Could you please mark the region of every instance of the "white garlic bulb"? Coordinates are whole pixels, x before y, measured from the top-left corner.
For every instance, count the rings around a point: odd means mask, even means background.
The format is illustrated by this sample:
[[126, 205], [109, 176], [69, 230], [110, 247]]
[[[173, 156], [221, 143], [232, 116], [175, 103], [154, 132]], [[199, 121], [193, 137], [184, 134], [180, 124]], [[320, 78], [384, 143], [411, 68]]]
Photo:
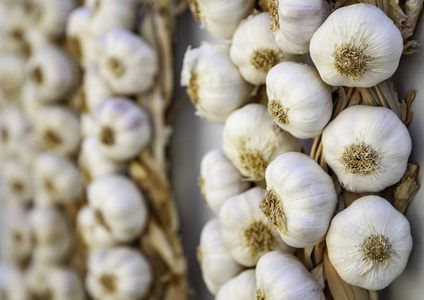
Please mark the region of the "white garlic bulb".
[[0, 284], [0, 296], [2, 300], [29, 300], [31, 299], [27, 289], [25, 285], [25, 278], [23, 272], [19, 268], [11, 266], [6, 265], [2, 265], [0, 269], [0, 275], [1, 279]]
[[93, 181], [88, 187], [88, 201], [91, 207], [95, 210], [95, 214], [97, 222], [110, 232], [114, 239], [121, 242], [128, 242], [138, 237], [144, 228], [148, 218], [148, 210], [143, 196], [134, 183], [127, 178], [120, 175], [107, 175]]
[[46, 292], [44, 296], [47, 298], [57, 300], [86, 300], [83, 284], [79, 275], [73, 270], [69, 268], [61, 267], [53, 267], [48, 270], [46, 278]]
[[223, 138], [223, 149], [225, 153], [242, 175], [253, 181], [260, 181], [264, 179], [265, 174], [265, 170], [269, 163], [279, 155], [286, 152], [293, 151], [300, 151], [301, 148], [300, 141], [289, 133], [282, 130], [274, 124], [272, 119], [268, 114], [265, 106], [258, 104], [250, 104], [233, 112], [228, 118], [225, 124]]
[[46, 197], [55, 203], [61, 203], [63, 204], [80, 201], [83, 195], [83, 188], [78, 169], [73, 162], [66, 158], [52, 153], [41, 153], [38, 157], [34, 164], [33, 177], [36, 193]]
[[0, 115], [0, 133], [1, 135], [0, 140], [0, 144], [1, 152], [8, 155], [13, 152], [15, 143], [22, 138], [28, 129], [28, 125], [24, 115], [20, 108], [14, 105], [13, 106], [9, 106], [3, 109]]
[[242, 266], [235, 262], [225, 247], [220, 228], [218, 219], [210, 219], [204, 226], [201, 232], [199, 246], [197, 250], [197, 256], [202, 272], [202, 276], [209, 291], [215, 295], [221, 286], [244, 270]]
[[377, 192], [399, 181], [405, 172], [412, 146], [411, 138], [407, 128], [393, 111], [387, 108], [356, 105], [348, 108], [341, 112], [325, 129], [322, 136], [323, 154], [327, 163], [336, 174], [340, 182], [347, 190], [355, 192]]
[[0, 172], [1, 176], [2, 196], [4, 203], [15, 206], [29, 204], [32, 199], [33, 195], [33, 189], [31, 180], [30, 171], [29, 167], [21, 161], [17, 159], [9, 159], [1, 163], [1, 167]]
[[106, 300], [125, 299], [143, 299], [148, 293], [153, 280], [153, 275], [147, 260], [139, 251], [130, 248], [118, 247], [96, 253], [89, 258], [88, 265], [88, 271], [85, 282], [89, 293], [93, 298]]
[[232, 257], [240, 264], [247, 267], [255, 266], [260, 257], [269, 252], [274, 250], [291, 251], [292, 249], [284, 243], [280, 236], [279, 232], [275, 230], [266, 217], [260, 210], [260, 204], [265, 195], [264, 190], [260, 187], [255, 187], [245, 192], [230, 198], [223, 205], [219, 214], [219, 218], [222, 235], [225, 244]]
[[270, 8], [270, 15], [272, 19], [272, 23], [271, 27], [275, 37], [276, 42], [280, 48], [287, 53], [300, 54], [304, 54], [309, 52], [309, 45], [312, 35], [325, 20], [330, 12], [330, 5], [324, 0], [280, 0], [278, 1], [269, 1], [273, 2]]
[[412, 247], [412, 240], [409, 223], [405, 216], [399, 212], [385, 199], [377, 196], [367, 196], [356, 200], [348, 207], [333, 218], [326, 240], [329, 258], [334, 267], [343, 280], [350, 284], [373, 290], [379, 290], [387, 286], [398, 276], [402, 273], [407, 263]]
[[327, 84], [335, 86], [366, 87], [371, 87], [383, 81], [393, 75], [398, 66], [403, 49], [403, 41], [401, 33], [390, 18], [381, 10], [374, 5], [361, 3], [340, 8], [334, 11], [314, 34], [310, 43], [310, 51], [311, 57], [322, 78]]
[[214, 300], [241, 300], [239, 299], [248, 300], [256, 300], [256, 285], [255, 270], [246, 270], [224, 284], [219, 290]]
[[202, 196], [212, 210], [217, 214], [219, 213], [221, 207], [226, 200], [248, 189], [250, 185], [250, 183], [244, 180], [242, 176], [225, 155], [222, 149], [214, 149], [204, 155], [201, 161], [201, 168], [200, 172], [199, 185], [202, 195]]
[[197, 110], [196, 114], [212, 122], [220, 123], [224, 123], [230, 113], [248, 102], [251, 91], [251, 86], [243, 80], [237, 68], [231, 61], [229, 54], [229, 44], [224, 43], [214, 44], [203, 42], [199, 48], [193, 49], [190, 46], [186, 51], [184, 58], [181, 76], [181, 86], [187, 86], [187, 92], [191, 101], [195, 106]]
[[332, 179], [315, 161], [305, 154], [293, 152], [289, 152], [281, 155], [271, 162], [267, 168], [265, 177], [267, 185], [266, 193], [260, 205], [261, 209], [275, 229], [279, 231], [282, 238], [288, 245], [299, 248], [307, 247], [316, 245], [324, 239], [337, 203], [338, 202], [337, 195]]
[[255, 0], [235, 0], [231, 1], [221, 0], [190, 0], [188, 3], [195, 18], [203, 24], [206, 28], [214, 37], [227, 40], [231, 38], [239, 23], [242, 20], [252, 13], [255, 5]]
[[77, 76], [75, 66], [69, 57], [60, 47], [53, 44], [49, 44], [36, 50], [27, 62], [26, 72], [29, 79], [34, 84], [36, 88], [35, 90], [37, 99], [46, 102], [53, 102], [61, 100], [71, 92], [75, 88]]
[[86, 109], [91, 112], [101, 102], [113, 97], [113, 93], [108, 86], [101, 76], [99, 70], [98, 66], [94, 65], [87, 68], [85, 70], [83, 78], [83, 82], [84, 104]]
[[234, 34], [232, 41], [230, 52], [230, 56], [232, 61], [238, 68], [243, 78], [250, 83], [256, 85], [260, 85], [265, 83], [266, 76], [269, 70], [275, 65], [283, 61], [301, 61], [303, 57], [288, 54], [279, 49], [272, 32], [268, 31], [271, 21], [267, 12], [263, 12], [256, 15], [251, 16], [247, 19], [241, 22]]
[[30, 265], [26, 268], [25, 277], [25, 284], [31, 296], [35, 298], [38, 297], [38, 299], [44, 299], [48, 294], [47, 283], [47, 279], [49, 271], [53, 267], [41, 262], [36, 262], [32, 261]]
[[101, 50], [99, 56], [99, 71], [105, 81], [115, 93], [126, 95], [130, 95], [145, 92], [152, 87], [154, 81], [159, 68], [158, 63], [158, 57], [152, 47], [140, 36], [121, 28], [116, 28], [101, 37]]
[[315, 68], [307, 65], [291, 62], [284, 62], [277, 65], [270, 70], [267, 76], [266, 83], [268, 99], [268, 112], [274, 120], [276, 124], [296, 137], [303, 139], [312, 138], [320, 134], [331, 118], [333, 107], [332, 96], [330, 87], [322, 81], [318, 73]]
[[151, 131], [148, 114], [129, 99], [121, 98], [113, 98], [102, 102], [94, 109], [93, 114], [96, 125], [96, 137], [99, 143], [99, 147], [102, 154], [106, 157], [113, 160], [121, 161], [130, 159], [138, 154], [142, 148], [146, 146], [151, 136]]
[[25, 31], [32, 25], [29, 19], [25, 10], [25, 6], [20, 3], [16, 5], [16, 1], [6, 3], [2, 0], [0, 8], [0, 52], [5, 53], [20, 53], [25, 54], [25, 42], [23, 38]]
[[269, 300], [292, 299], [324, 300], [326, 299], [323, 292], [313, 278], [311, 274], [299, 260], [291, 254], [280, 251], [274, 251], [264, 255], [259, 261], [256, 268], [256, 278], [257, 286], [256, 299], [260, 300], [264, 299]]
[[25, 75], [24, 71], [25, 65], [25, 61], [24, 57], [16, 54], [1, 54], [0, 57], [0, 101], [2, 105], [5, 105], [18, 102], [21, 98], [21, 89], [24, 83]]

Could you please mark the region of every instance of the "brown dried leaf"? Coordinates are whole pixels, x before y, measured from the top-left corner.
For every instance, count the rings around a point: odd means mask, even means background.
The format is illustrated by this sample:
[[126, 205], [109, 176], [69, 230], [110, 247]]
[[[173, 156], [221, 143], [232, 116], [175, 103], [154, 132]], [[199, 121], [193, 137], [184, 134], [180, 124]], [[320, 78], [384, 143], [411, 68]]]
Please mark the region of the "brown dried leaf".
[[394, 198], [393, 205], [396, 209], [402, 213], [404, 213], [408, 205], [413, 199], [419, 191], [420, 187], [418, 184], [418, 178], [420, 167], [418, 164], [408, 164], [407, 169], [403, 177], [396, 187], [394, 194]]

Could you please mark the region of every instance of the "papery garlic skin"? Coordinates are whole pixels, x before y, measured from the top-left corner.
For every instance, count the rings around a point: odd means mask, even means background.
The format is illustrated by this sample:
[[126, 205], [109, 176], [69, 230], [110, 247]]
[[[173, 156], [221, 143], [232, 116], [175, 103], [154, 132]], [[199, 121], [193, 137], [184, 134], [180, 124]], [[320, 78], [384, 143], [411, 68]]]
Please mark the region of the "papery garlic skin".
[[256, 268], [256, 280], [257, 284], [256, 299], [277, 300], [283, 299], [292, 300], [298, 299], [319, 300], [326, 300], [323, 292], [313, 278], [311, 274], [299, 260], [291, 254], [280, 251], [274, 251], [264, 255], [259, 261]]
[[239, 23], [242, 20], [252, 13], [255, 4], [255, 0], [235, 0], [231, 1], [221, 0], [189, 0], [189, 6], [195, 18], [202, 23], [213, 36], [217, 38], [227, 40], [231, 38]]
[[33, 195], [33, 188], [31, 180], [30, 172], [30, 168], [19, 160], [17, 159], [9, 159], [1, 163], [0, 175], [2, 195], [3, 200], [5, 204], [13, 206], [25, 205], [30, 203], [32, 199]]
[[246, 270], [224, 284], [219, 290], [214, 300], [241, 300], [239, 299], [248, 300], [256, 300], [256, 285], [255, 270]]
[[289, 132], [294, 136], [301, 139], [312, 138], [320, 134], [330, 119], [332, 114], [333, 108], [332, 95], [330, 87], [322, 81], [316, 69], [308, 65], [291, 62], [283, 62], [272, 68], [269, 72], [266, 80], [267, 94], [269, 99], [268, 104], [268, 112], [274, 120], [275, 123], [284, 130]]
[[325, 160], [335, 173], [343, 187], [350, 191], [357, 192], [377, 192], [399, 181], [405, 172], [412, 146], [412, 142], [407, 128], [393, 111], [387, 108], [364, 106], [357, 105], [344, 110], [326, 127], [322, 135], [323, 153]]
[[137, 250], [124, 247], [118, 247], [98, 252], [91, 256], [88, 261], [88, 272], [86, 276], [85, 283], [89, 293], [93, 298], [106, 300], [125, 299], [141, 299], [146, 296], [153, 281], [153, 275], [147, 259]]
[[223, 205], [219, 214], [219, 220], [223, 239], [226, 246], [232, 257], [240, 264], [247, 267], [251, 267], [255, 266], [260, 257], [271, 251], [278, 250], [291, 252], [293, 249], [283, 242], [278, 231], [274, 229], [260, 209], [260, 204], [265, 195], [263, 188], [256, 187], [228, 199]]
[[24, 57], [16, 54], [1, 54], [0, 57], [0, 102], [2, 106], [21, 101], [21, 89], [24, 83], [25, 77], [24, 69], [25, 67], [25, 62]]
[[333, 218], [326, 240], [329, 258], [334, 267], [343, 280], [350, 284], [372, 290], [379, 290], [385, 288], [398, 276], [402, 273], [407, 263], [412, 247], [412, 240], [409, 223], [405, 216], [399, 212], [386, 200], [378, 196], [367, 196], [356, 200], [348, 207]]
[[220, 229], [219, 221], [215, 218], [207, 222], [201, 231], [200, 242], [197, 252], [197, 256], [202, 272], [202, 276], [209, 291], [215, 295], [221, 286], [241, 272], [244, 268], [235, 262], [230, 255], [225, 246]]
[[89, 112], [93, 111], [96, 106], [103, 101], [113, 97], [113, 93], [108, 86], [101, 76], [98, 66], [93, 66], [86, 68], [83, 77], [83, 83], [84, 103], [85, 107]]
[[223, 136], [223, 150], [226, 155], [243, 176], [247, 177], [248, 180], [257, 181], [263, 180], [265, 176], [265, 170], [269, 163], [278, 156], [283, 153], [291, 151], [300, 151], [301, 148], [300, 141], [289, 133], [282, 130], [274, 124], [272, 119], [268, 114], [265, 106], [258, 104], [250, 104], [233, 112], [228, 118], [225, 124]]
[[243, 177], [233, 165], [230, 160], [226, 157], [222, 149], [214, 149], [205, 154], [202, 159], [200, 169], [199, 187], [201, 191], [202, 196], [210, 208], [217, 214], [219, 213], [221, 207], [226, 200], [246, 190], [250, 187], [250, 183], [244, 180]]
[[271, 162], [267, 168], [265, 176], [267, 187], [265, 196], [260, 205], [261, 210], [267, 217], [269, 221], [280, 234], [284, 242], [293, 247], [302, 248], [316, 245], [324, 239], [338, 200], [337, 195], [332, 179], [315, 161], [305, 154], [293, 152], [289, 152], [281, 155]]
[[301, 61], [303, 57], [288, 54], [280, 50], [271, 31], [269, 29], [271, 21], [267, 12], [263, 12], [256, 15], [251, 16], [247, 19], [241, 22], [234, 34], [232, 41], [230, 52], [230, 56], [232, 61], [238, 68], [243, 78], [248, 82], [255, 85], [260, 85], [265, 83], [266, 75], [271, 68], [282, 61]]
[[52, 267], [47, 273], [47, 293], [50, 294], [53, 299], [62, 300], [82, 300], [86, 299], [83, 284], [80, 277], [78, 273], [73, 270], [69, 268], [59, 267]]
[[334, 11], [314, 34], [310, 43], [310, 49], [311, 57], [323, 80], [328, 84], [334, 86], [365, 87], [371, 87], [383, 81], [393, 75], [398, 66], [403, 49], [403, 41], [401, 33], [390, 18], [381, 10], [374, 5], [361, 3], [340, 8]]
[[196, 108], [196, 114], [207, 119], [209, 121], [217, 123], [224, 123], [230, 113], [248, 102], [251, 91], [251, 87], [241, 76], [237, 68], [231, 61], [229, 54], [229, 44], [225, 43], [213, 44], [203, 42], [199, 48], [194, 49], [188, 48], [185, 53], [181, 75], [181, 86], [186, 86], [189, 97]]
[[146, 225], [148, 217], [148, 209], [143, 196], [135, 184], [125, 177], [120, 175], [107, 175], [93, 181], [88, 187], [88, 201], [90, 205], [95, 211], [96, 219], [98, 223], [108, 230], [116, 241], [123, 242], [128, 242], [138, 237]]
[[151, 127], [148, 114], [142, 109], [129, 99], [123, 98], [113, 98], [102, 102], [94, 109], [93, 114], [94, 120], [96, 124], [96, 137], [101, 153], [106, 157], [112, 160], [123, 161], [133, 158], [147, 145], [151, 137]]

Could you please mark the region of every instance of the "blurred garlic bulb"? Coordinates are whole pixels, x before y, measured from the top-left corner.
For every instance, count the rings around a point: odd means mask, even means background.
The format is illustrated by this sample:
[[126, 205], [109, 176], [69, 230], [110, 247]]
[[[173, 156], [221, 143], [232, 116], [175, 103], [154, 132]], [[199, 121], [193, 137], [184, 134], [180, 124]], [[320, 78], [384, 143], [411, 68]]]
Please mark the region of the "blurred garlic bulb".
[[141, 93], [146, 91], [152, 87], [156, 75], [158, 71], [158, 59], [156, 53], [151, 46], [146, 43], [140, 36], [121, 28], [115, 28], [100, 38], [102, 44], [99, 59], [99, 69], [100, 73], [113, 92], [125, 95], [129, 95]]
[[256, 268], [256, 280], [257, 284], [256, 299], [260, 300], [264, 299], [269, 300], [292, 299], [324, 300], [326, 299], [323, 292], [313, 278], [311, 274], [299, 260], [291, 254], [280, 251], [273, 251], [263, 256], [259, 261]]
[[405, 172], [412, 146], [411, 138], [407, 128], [393, 111], [387, 108], [380, 107], [358, 106], [350, 107], [341, 112], [325, 129], [322, 136], [323, 154], [327, 163], [336, 174], [340, 182], [347, 190], [355, 192], [377, 192], [399, 181]]
[[10, 159], [1, 163], [1, 167], [2, 197], [6, 204], [16, 206], [22, 205], [29, 204], [32, 199], [33, 195], [33, 191], [29, 167], [21, 161], [17, 159]]
[[239, 299], [248, 300], [256, 300], [256, 287], [255, 270], [246, 270], [224, 284], [219, 290], [214, 300], [241, 300]]
[[399, 212], [385, 199], [377, 196], [367, 196], [356, 200], [348, 207], [333, 218], [326, 240], [329, 258], [334, 267], [343, 280], [350, 284], [372, 290], [379, 290], [385, 288], [398, 276], [402, 273], [407, 263], [412, 247], [412, 240], [409, 223], [405, 216]]
[[0, 285], [0, 296], [2, 300], [31, 300], [30, 296], [25, 285], [25, 278], [23, 272], [19, 268], [11, 266], [1, 266], [0, 272], [2, 279]]
[[42, 147], [47, 150], [63, 155], [70, 155], [74, 153], [78, 150], [80, 138], [79, 135], [79, 124], [78, 119], [73, 112], [70, 111], [69, 108], [60, 106], [46, 106], [38, 111], [37, 119], [34, 125], [35, 132], [37, 139]]
[[43, 299], [48, 298], [49, 293], [47, 287], [47, 281], [49, 270], [53, 267], [40, 262], [36, 262], [32, 261], [30, 265], [26, 268], [25, 277], [25, 285], [29, 291], [30, 295], [36, 299]]
[[33, 175], [33, 179], [37, 193], [47, 196], [54, 202], [63, 204], [80, 201], [83, 195], [83, 188], [78, 169], [69, 159], [52, 153], [44, 153], [39, 155], [34, 165]]
[[274, 228], [280, 233], [281, 237], [288, 245], [299, 248], [313, 246], [319, 243], [324, 239], [338, 200], [336, 191], [331, 177], [312, 159], [308, 156], [301, 153], [289, 152], [281, 155], [271, 162], [267, 168], [265, 176], [267, 185], [265, 196], [261, 202], [260, 208]]
[[13, 105], [3, 109], [0, 115], [0, 135], [1, 133], [0, 144], [1, 152], [4, 153], [10, 154], [13, 149], [16, 142], [22, 138], [27, 130], [28, 126], [27, 122], [21, 110], [18, 106]]
[[294, 55], [287, 54], [279, 49], [276, 43], [273, 35], [269, 28], [271, 21], [267, 12], [263, 12], [256, 15], [252, 15], [247, 19], [241, 22], [234, 34], [232, 41], [230, 52], [230, 56], [232, 61], [238, 68], [243, 78], [248, 82], [255, 85], [260, 85], [265, 83], [266, 76], [269, 70], [275, 65], [283, 61], [301, 61], [303, 57]]
[[210, 151], [203, 156], [201, 163], [201, 168], [200, 172], [199, 185], [202, 195], [202, 196], [212, 210], [217, 214], [219, 213], [221, 207], [226, 200], [246, 190], [250, 187], [250, 183], [244, 180], [242, 176], [233, 165], [229, 159], [225, 155], [221, 148]]
[[138, 189], [135, 184], [125, 177], [120, 175], [107, 175], [93, 181], [88, 187], [88, 201], [90, 205], [95, 211], [94, 211], [97, 222], [110, 232], [115, 240], [121, 242], [128, 242], [138, 237], [146, 225], [148, 217], [148, 210], [143, 196]]
[[96, 125], [96, 137], [99, 143], [99, 147], [102, 154], [106, 157], [113, 160], [120, 161], [128, 160], [135, 156], [146, 146], [150, 139], [151, 135], [151, 129], [148, 116], [146, 112], [140, 108], [130, 100], [123, 98], [113, 98], [102, 102], [94, 109], [93, 114]]
[[184, 58], [181, 76], [181, 86], [186, 86], [188, 96], [197, 109], [196, 114], [212, 122], [220, 123], [224, 123], [230, 113], [248, 102], [252, 87], [243, 80], [237, 68], [231, 61], [229, 54], [229, 44], [224, 43], [214, 44], [203, 42], [199, 48], [193, 49], [190, 46], [186, 51]]
[[83, 80], [83, 87], [85, 107], [89, 112], [93, 111], [96, 106], [103, 101], [113, 97], [113, 93], [112, 92], [103, 79], [100, 74], [98, 66], [92, 66], [85, 69]]
[[25, 54], [26, 47], [24, 38], [25, 31], [30, 27], [31, 23], [24, 8], [25, 6], [20, 3], [16, 5], [16, 0], [10, 3], [5, 3], [3, 0], [0, 4], [0, 52], [5, 53], [18, 53]]
[[35, 86], [36, 96], [38, 100], [49, 103], [61, 100], [71, 92], [75, 88], [76, 82], [76, 69], [74, 64], [66, 53], [58, 46], [51, 44], [37, 49], [27, 62], [26, 72], [29, 79]]
[[260, 181], [264, 179], [266, 168], [271, 161], [281, 154], [290, 151], [300, 151], [301, 148], [300, 141], [289, 133], [282, 130], [274, 124], [272, 119], [267, 113], [265, 106], [258, 104], [250, 104], [233, 112], [228, 118], [225, 124], [223, 138], [223, 149], [225, 153], [242, 175], [253, 181]]
[[278, 126], [300, 139], [312, 138], [320, 134], [329, 121], [331, 117], [333, 109], [332, 95], [330, 87], [323, 82], [315, 68], [307, 65], [291, 62], [284, 62], [277, 65], [271, 69], [267, 76], [266, 84], [268, 99], [268, 112]]
[[87, 186], [91, 181], [106, 175], [118, 173], [123, 172], [126, 165], [122, 163], [110, 160], [104, 157], [101, 152], [99, 148], [98, 142], [96, 138], [92, 136], [88, 136], [82, 141], [81, 149], [78, 160], [79, 167], [81, 171], [82, 179]]
[[50, 269], [47, 273], [46, 280], [47, 292], [45, 296], [51, 299], [58, 300], [82, 300], [86, 299], [83, 284], [79, 275], [73, 270], [69, 268], [61, 267], [55, 267]]
[[218, 219], [214, 218], [207, 222], [202, 229], [200, 237], [200, 244], [197, 250], [197, 258], [201, 268], [203, 278], [209, 291], [215, 295], [222, 285], [240, 273], [243, 269], [243, 267], [235, 262], [225, 247]]
[[25, 66], [25, 61], [23, 57], [19, 55], [15, 54], [0, 54], [0, 100], [3, 105], [19, 102], [21, 99], [21, 90], [24, 82], [25, 76], [24, 70]]
[[274, 34], [276, 42], [278, 45], [284, 52], [296, 54], [305, 54], [309, 52], [309, 45], [312, 35], [325, 20], [329, 14], [330, 10], [329, 4], [324, 0], [281, 0], [277, 1], [272, 1], [273, 3], [270, 10], [270, 16], [272, 19], [272, 23], [271, 28]]
[[98, 252], [90, 257], [88, 263], [88, 272], [86, 276], [85, 283], [89, 293], [93, 298], [106, 300], [125, 299], [143, 299], [148, 293], [153, 280], [153, 274], [146, 258], [138, 251], [134, 249], [122, 247], [118, 247]]
[[227, 40], [231, 38], [239, 23], [242, 20], [252, 13], [255, 5], [255, 0], [235, 0], [231, 1], [221, 0], [189, 0], [188, 2], [191, 10], [195, 18], [203, 24], [206, 28], [214, 37]]
[[219, 218], [222, 235], [225, 244], [232, 257], [240, 264], [247, 267], [251, 267], [255, 266], [260, 257], [269, 252], [274, 250], [291, 251], [292, 249], [284, 243], [279, 234], [272, 226], [266, 217], [261, 211], [259, 206], [265, 194], [261, 187], [255, 187], [245, 192], [230, 198], [223, 205], [219, 214]]
[[361, 3], [343, 7], [334, 11], [314, 34], [310, 43], [311, 57], [322, 78], [327, 84], [335, 86], [364, 87], [371, 87], [383, 81], [393, 75], [398, 66], [403, 49], [403, 41], [401, 33], [390, 18], [381, 10], [374, 5]]

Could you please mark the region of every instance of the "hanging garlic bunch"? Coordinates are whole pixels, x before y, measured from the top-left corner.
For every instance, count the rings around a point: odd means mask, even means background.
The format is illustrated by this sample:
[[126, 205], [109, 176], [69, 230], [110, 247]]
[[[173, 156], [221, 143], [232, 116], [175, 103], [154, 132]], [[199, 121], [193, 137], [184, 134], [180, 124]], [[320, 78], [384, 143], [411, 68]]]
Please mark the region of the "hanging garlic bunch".
[[288, 54], [280, 50], [277, 45], [273, 34], [268, 30], [271, 22], [268, 13], [263, 12], [256, 15], [253, 15], [241, 22], [234, 34], [232, 41], [230, 52], [231, 60], [238, 68], [243, 78], [248, 82], [255, 85], [264, 84], [268, 71], [275, 65], [283, 61], [301, 61], [303, 57]]
[[408, 220], [387, 201], [383, 198], [376, 196], [366, 196], [354, 201], [351, 205], [333, 218], [326, 240], [329, 258], [334, 267], [343, 280], [350, 284], [372, 290], [380, 290], [387, 286], [398, 276], [402, 273], [407, 263], [412, 247], [412, 239]]
[[250, 185], [250, 183], [244, 180], [242, 176], [233, 165], [229, 159], [225, 155], [221, 149], [216, 149], [210, 151], [204, 155], [201, 162], [201, 166], [199, 182], [199, 186], [204, 199], [212, 210], [217, 214], [219, 213], [221, 207], [226, 200], [248, 189]]
[[25, 61], [23, 57], [19, 55], [15, 54], [1, 54], [0, 57], [0, 102], [2, 106], [13, 103], [19, 102], [21, 97], [21, 90], [24, 83], [24, 73]]
[[33, 195], [33, 188], [31, 180], [29, 167], [21, 161], [17, 159], [10, 159], [1, 163], [0, 175], [1, 183], [2, 196], [4, 203], [8, 205], [16, 206], [29, 204], [31, 202]]
[[269, 163], [279, 155], [286, 152], [293, 151], [300, 151], [301, 146], [299, 140], [287, 132], [282, 130], [274, 124], [272, 119], [267, 113], [265, 106], [258, 104], [250, 104], [233, 112], [228, 118], [225, 124], [223, 136], [223, 149], [225, 153], [242, 175], [253, 181], [260, 181], [264, 179], [265, 174], [265, 170]]
[[310, 43], [311, 57], [322, 78], [327, 84], [335, 86], [364, 87], [372, 87], [392, 76], [398, 66], [403, 49], [403, 41], [401, 33], [390, 18], [381, 10], [374, 5], [361, 3], [340, 8], [334, 11], [314, 34]]
[[357, 105], [346, 109], [339, 114], [325, 129], [322, 136], [323, 154], [327, 163], [336, 174], [340, 182], [347, 190], [355, 192], [377, 192], [399, 181], [405, 172], [412, 146], [411, 138], [407, 128], [393, 111], [387, 108], [364, 106]]
[[267, 76], [266, 83], [268, 99], [268, 112], [274, 120], [276, 124], [296, 137], [303, 139], [308, 138], [312, 138], [320, 134], [330, 119], [333, 109], [333, 105], [331, 91], [330, 87], [323, 82], [315, 68], [307, 65], [291, 62], [284, 62], [277, 65], [271, 69]]
[[251, 267], [255, 266], [260, 257], [268, 252], [276, 250], [291, 251], [292, 249], [284, 243], [279, 234], [272, 226], [264, 214], [260, 211], [260, 204], [265, 195], [263, 189], [259, 187], [255, 187], [245, 192], [230, 198], [224, 203], [219, 214], [219, 218], [222, 235], [225, 244], [232, 257], [240, 264], [247, 267]]
[[256, 287], [255, 270], [246, 270], [224, 284], [219, 290], [214, 300], [241, 300], [239, 299], [248, 300], [256, 300]]
[[194, 49], [188, 48], [185, 54], [181, 76], [181, 86], [187, 86], [187, 92], [190, 99], [197, 109], [197, 115], [204, 117], [211, 122], [224, 123], [226, 119], [231, 112], [247, 103], [251, 92], [251, 88], [249, 84], [243, 80], [237, 68], [231, 61], [229, 54], [229, 44], [226, 43], [214, 44], [203, 42], [199, 48]]

